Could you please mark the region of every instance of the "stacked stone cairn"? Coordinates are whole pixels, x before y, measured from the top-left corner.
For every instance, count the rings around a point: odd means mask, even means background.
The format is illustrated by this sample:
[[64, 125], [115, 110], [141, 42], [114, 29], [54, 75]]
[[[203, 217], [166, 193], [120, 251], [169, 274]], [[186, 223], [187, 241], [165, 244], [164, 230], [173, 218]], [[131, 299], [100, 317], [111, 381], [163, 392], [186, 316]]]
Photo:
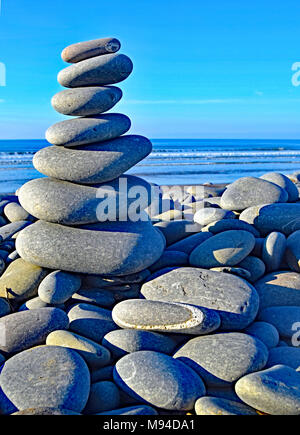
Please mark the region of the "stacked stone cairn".
[[[135, 199], [129, 190], [150, 192], [152, 186], [140, 178], [123, 174], [151, 152], [151, 142], [142, 136], [124, 135], [130, 129], [130, 120], [124, 115], [113, 113], [104, 114], [121, 99], [122, 91], [113, 85], [127, 78], [133, 69], [129, 57], [118, 53], [120, 42], [112, 37], [68, 46], [63, 52], [62, 59], [73, 64], [59, 73], [59, 83], [67, 88], [53, 97], [52, 104], [62, 114], [76, 117], [51, 126], [45, 135], [52, 145], [41, 150], [34, 156], [34, 165], [45, 177], [29, 181], [15, 195], [3, 196], [0, 205], [0, 363], [0, 414], [58, 415], [90, 414], [105, 415], [209, 414], [221, 415], [300, 414], [300, 210], [298, 173], [290, 177], [277, 173], [267, 173], [259, 178], [244, 177], [227, 186], [204, 185], [200, 190], [195, 186], [171, 190], [162, 185], [161, 204], [168, 199], [169, 209], [154, 214], [149, 197], [142, 208], [150, 219], [134, 221], [126, 216]], [[106, 204], [118, 198], [114, 219], [106, 219]], [[121, 192], [121, 180], [126, 192]]]

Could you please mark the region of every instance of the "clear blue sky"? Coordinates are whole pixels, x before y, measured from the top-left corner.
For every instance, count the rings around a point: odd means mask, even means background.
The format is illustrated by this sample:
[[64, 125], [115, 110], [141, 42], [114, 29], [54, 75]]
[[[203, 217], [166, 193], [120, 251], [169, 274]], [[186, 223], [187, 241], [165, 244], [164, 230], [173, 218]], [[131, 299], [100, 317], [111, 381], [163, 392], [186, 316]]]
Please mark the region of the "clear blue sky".
[[123, 53], [128, 54], [134, 61], [134, 73], [120, 85], [124, 92], [124, 100], [113, 110], [130, 115], [132, 122], [132, 132], [146, 135], [153, 138], [300, 138], [299, 108], [300, 104], [300, 88], [292, 85], [292, 64], [300, 60], [299, 36], [300, 6], [299, 0], [128, 0], [103, 1], [99, 0], [3, 0], [0, 18], [0, 62], [6, 65], [6, 87], [0, 86], [0, 138], [43, 138], [45, 130], [53, 123], [65, 119], [51, 108], [50, 102], [51, 96], [61, 89], [56, 80], [57, 72], [66, 66], [60, 57], [61, 50], [69, 44], [98, 37], [113, 36], [121, 40]]

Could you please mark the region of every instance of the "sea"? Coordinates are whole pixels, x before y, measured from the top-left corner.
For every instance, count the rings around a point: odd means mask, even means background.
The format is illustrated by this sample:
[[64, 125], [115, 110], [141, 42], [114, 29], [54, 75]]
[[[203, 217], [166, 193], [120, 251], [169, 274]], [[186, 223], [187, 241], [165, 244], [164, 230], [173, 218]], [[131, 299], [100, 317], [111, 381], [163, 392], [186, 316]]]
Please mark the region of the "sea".
[[[135, 167], [130, 169], [128, 173], [142, 177], [148, 181], [161, 185], [168, 185], [179, 184], [183, 185], [200, 184], [210, 182], [215, 184], [231, 182], [240, 177], [247, 176], [259, 176], [267, 172], [274, 171], [289, 174], [300, 169], [300, 140], [238, 140], [172, 139], [153, 139], [153, 152]], [[43, 176], [31, 165], [34, 153], [40, 149], [50, 145], [44, 140], [0, 140], [0, 193], [12, 193], [27, 181]]]

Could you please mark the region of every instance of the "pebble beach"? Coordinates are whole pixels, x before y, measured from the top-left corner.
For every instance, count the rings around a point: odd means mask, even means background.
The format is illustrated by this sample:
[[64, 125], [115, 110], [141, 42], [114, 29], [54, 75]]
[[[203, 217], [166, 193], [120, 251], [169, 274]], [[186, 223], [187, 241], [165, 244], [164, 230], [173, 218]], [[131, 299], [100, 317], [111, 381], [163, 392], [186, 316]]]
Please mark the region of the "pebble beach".
[[58, 74], [58, 81], [65, 88], [52, 98], [53, 109], [69, 118], [50, 127], [45, 134], [49, 145], [34, 154], [33, 166], [42, 176], [26, 183], [14, 193], [0, 196], [0, 414], [13, 415], [300, 415], [300, 171], [289, 174], [271, 171], [259, 176], [237, 177], [232, 183], [212, 183], [188, 185], [156, 185], [128, 172], [152, 153], [152, 142], [144, 136], [128, 134], [132, 121], [124, 114], [109, 112], [122, 99], [122, 91], [117, 85], [128, 78], [134, 68], [130, 58], [119, 52], [122, 44], [115, 38], [104, 38], [70, 45], [62, 53], [62, 59], [70, 64]]

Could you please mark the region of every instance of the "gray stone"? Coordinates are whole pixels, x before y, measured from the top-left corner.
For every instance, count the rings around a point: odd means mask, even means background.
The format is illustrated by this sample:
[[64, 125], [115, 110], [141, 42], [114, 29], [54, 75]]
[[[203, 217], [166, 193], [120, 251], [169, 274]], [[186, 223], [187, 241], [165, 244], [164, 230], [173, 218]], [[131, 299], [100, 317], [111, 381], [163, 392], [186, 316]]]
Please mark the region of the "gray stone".
[[167, 355], [158, 352], [148, 351], [142, 351], [129, 354], [120, 359], [115, 366], [114, 375], [114, 379], [118, 386], [126, 393], [140, 402], [144, 402], [156, 407], [169, 410], [191, 410], [197, 398], [202, 397], [205, 393], [205, 387], [201, 379], [194, 371], [184, 364]]
[[71, 302], [82, 303], [89, 303], [97, 305], [104, 307], [111, 307], [115, 302], [114, 294], [108, 290], [96, 288], [81, 288], [77, 293], [73, 294]]
[[100, 413], [106, 411], [113, 410], [119, 407], [120, 403], [120, 395], [119, 390], [116, 385], [112, 382], [108, 381], [103, 381], [92, 384], [88, 401], [84, 410], [84, 414], [93, 414]]
[[238, 395], [246, 404], [262, 412], [273, 415], [300, 415], [300, 373], [289, 367], [282, 365], [278, 365], [271, 368], [255, 373], [250, 374], [240, 379], [236, 384], [235, 388]]
[[225, 387], [230, 385], [246, 374], [260, 370], [265, 367], [268, 357], [268, 351], [265, 345], [259, 340], [252, 336], [241, 333], [230, 332], [230, 333], [217, 334], [194, 338], [190, 340], [175, 353], [174, 358], [178, 359], [189, 366], [197, 372], [208, 386]]
[[299, 273], [300, 271], [300, 230], [298, 230], [291, 234], [288, 238], [286, 244], [286, 260], [290, 268], [294, 271]]
[[209, 238], [212, 237], [212, 233], [208, 232], [201, 232], [194, 234], [183, 239], [167, 247], [166, 251], [178, 251], [183, 252], [189, 255], [193, 250], [203, 242]]
[[103, 413], [98, 413], [97, 415], [148, 415], [158, 415], [157, 411], [153, 408], [149, 406], [145, 405], [138, 405], [140, 406], [135, 406], [122, 408], [110, 411], [107, 411]]
[[10, 222], [29, 221], [33, 220], [33, 217], [25, 210], [18, 204], [14, 202], [10, 202], [12, 203], [7, 204], [4, 209], [4, 213], [6, 217]]
[[299, 199], [299, 195], [298, 190], [294, 183], [286, 176], [283, 174], [274, 172], [270, 172], [261, 176], [260, 178], [266, 180], [275, 184], [287, 191], [288, 195], [288, 201], [291, 202], [297, 201]]
[[219, 208], [202, 208], [196, 212], [194, 216], [194, 222], [198, 223], [204, 226], [205, 226], [213, 222], [214, 222], [225, 219], [233, 219], [237, 216], [231, 211], [226, 210]]
[[223, 266], [219, 267], [215, 267], [210, 269], [210, 270], [223, 273], [227, 273], [235, 275], [247, 280], [250, 280], [251, 276], [250, 272], [248, 270], [238, 267], [226, 266]]
[[221, 318], [221, 326], [223, 330], [243, 329], [253, 322], [257, 314], [259, 303], [259, 299], [256, 290], [244, 280], [230, 274], [222, 274], [218, 272], [195, 268], [179, 268], [167, 272], [147, 282], [142, 286], [141, 293], [146, 299], [170, 302], [179, 302], [215, 310], [218, 312]]
[[57, 330], [52, 332], [48, 335], [46, 340], [46, 344], [52, 346], [60, 346], [73, 349], [77, 351], [83, 358], [86, 362], [89, 367], [94, 370], [109, 364], [111, 359], [109, 350], [95, 342], [72, 332], [63, 330]]
[[0, 317], [3, 317], [9, 314], [10, 314], [11, 310], [10, 304], [8, 303], [6, 299], [2, 298], [0, 298]]
[[255, 238], [250, 232], [241, 230], [229, 230], [215, 235], [204, 242], [198, 247], [194, 249], [190, 255], [189, 260], [191, 265], [204, 268], [210, 268], [222, 266], [235, 266], [248, 256], [253, 249], [255, 244]]
[[261, 259], [251, 255], [249, 255], [243, 260], [238, 264], [238, 266], [243, 268], [250, 272], [250, 278], [247, 279], [251, 282], [254, 283], [259, 279], [265, 274], [265, 265], [263, 261]]
[[53, 125], [46, 131], [46, 140], [53, 145], [72, 147], [110, 140], [115, 138], [125, 133], [130, 129], [131, 123], [129, 118], [122, 114], [111, 113], [90, 117], [81, 117], [59, 122]]
[[17, 221], [19, 222], [15, 222], [2, 226], [0, 229], [0, 243], [1, 243], [11, 238], [12, 236], [20, 231], [26, 227], [32, 224], [32, 222], [28, 221]]
[[258, 321], [253, 323], [245, 329], [245, 333], [246, 333], [257, 338], [263, 342], [266, 346], [269, 349], [273, 348], [277, 346], [279, 342], [279, 334], [277, 330], [272, 324], [264, 322], [260, 322]]
[[49, 304], [61, 304], [67, 301], [75, 293], [80, 289], [81, 285], [81, 280], [79, 276], [58, 270], [51, 273], [46, 276], [40, 284], [38, 289], [38, 293], [41, 300]]
[[[32, 180], [23, 185], [20, 191], [20, 201], [24, 207], [39, 219], [49, 222], [59, 223], [67, 225], [80, 225], [105, 221], [126, 220], [136, 213], [136, 207], [135, 203], [137, 200], [142, 211], [148, 205], [151, 198], [151, 185], [139, 177], [124, 175], [122, 177], [105, 184], [86, 186], [59, 180], [52, 178], [41, 178]], [[140, 200], [131, 193], [142, 190], [143, 197]]]
[[110, 332], [104, 336], [102, 342], [103, 346], [107, 347], [115, 358], [119, 359], [128, 353], [131, 353], [144, 350], [161, 352], [162, 353], [171, 354], [174, 350], [176, 346], [176, 342], [171, 338], [159, 333], [144, 330], [122, 329]]
[[12, 415], [31, 415], [29, 416], [36, 415], [80, 415], [82, 414], [76, 412], [61, 408], [52, 408], [45, 407], [41, 408], [31, 408], [13, 413]]
[[69, 320], [70, 322], [69, 329], [74, 332], [85, 337], [97, 342], [100, 342], [107, 333], [116, 329], [118, 329], [117, 325], [113, 321], [111, 313], [109, 310], [88, 304], [78, 304], [71, 308], [68, 314]]
[[200, 232], [203, 226], [198, 224], [187, 220], [179, 220], [177, 221], [159, 222], [154, 225], [164, 236], [167, 242], [167, 246], [175, 243], [197, 232]]
[[[282, 233], [278, 232], [271, 232], [265, 239], [262, 250], [262, 259], [266, 266], [268, 272], [279, 270], [281, 264], [285, 253], [287, 243], [285, 237]], [[300, 272], [300, 267], [299, 270]]]
[[37, 152], [33, 159], [33, 164], [38, 171], [45, 175], [63, 180], [84, 184], [103, 183], [117, 178], [144, 158], [152, 151], [152, 143], [146, 138], [142, 136], [132, 135], [126, 135], [113, 140], [85, 146], [77, 147], [73, 149], [63, 147], [53, 146], [44, 148]]
[[[20, 234], [16, 243], [17, 250], [21, 257], [54, 270], [60, 269], [71, 272], [97, 274], [126, 275], [141, 271], [157, 261], [163, 252], [164, 246], [162, 238], [153, 228], [149, 222], [108, 222], [101, 224], [97, 224], [90, 229], [78, 229], [50, 223], [39, 221]], [[0, 277], [0, 287], [2, 279]]]
[[259, 295], [260, 301], [260, 310], [268, 307], [277, 306], [300, 306], [300, 274], [293, 272], [282, 271], [271, 273], [265, 276], [255, 283], [255, 287]]
[[127, 329], [132, 329], [153, 331], [169, 333], [176, 333], [200, 335], [209, 333], [217, 329], [220, 325], [220, 317], [216, 311], [184, 304], [138, 299], [136, 300], [127, 300], [120, 303], [115, 306], [112, 312], [112, 317], [115, 323], [122, 328]]
[[0, 376], [0, 382], [2, 390], [9, 400], [20, 410], [41, 407], [62, 408], [77, 412], [81, 412], [86, 404], [88, 398], [90, 387], [90, 376], [88, 368], [83, 359], [74, 350], [53, 346], [42, 346], [19, 353], [8, 360], [5, 364]]
[[169, 250], [164, 252], [158, 261], [151, 266], [149, 268], [150, 272], [152, 273], [163, 268], [171, 266], [184, 266], [188, 265], [189, 261], [189, 258], [187, 254], [183, 252], [177, 251], [173, 251]]
[[277, 347], [270, 350], [269, 354], [269, 358], [267, 363], [267, 367], [272, 367], [279, 364], [288, 366], [300, 372], [300, 348], [287, 346], [282, 347]]
[[68, 318], [64, 311], [56, 308], [41, 308], [39, 309], [29, 310], [10, 314], [0, 319], [0, 329], [1, 333], [0, 338], [0, 350], [9, 353], [19, 352], [34, 346], [44, 343], [48, 334], [58, 329], [67, 329], [69, 325]]
[[121, 44], [119, 40], [115, 38], [107, 37], [109, 38], [104, 38], [87, 41], [76, 43], [69, 46], [64, 49], [61, 56], [64, 61], [70, 63], [76, 63], [86, 59], [92, 58], [98, 56], [105, 54], [113, 53], [117, 52], [120, 48]]
[[65, 307], [64, 304], [56, 304], [58, 305], [53, 304], [49, 304], [43, 301], [37, 296], [37, 297], [30, 299], [22, 304], [19, 309], [18, 311], [25, 311], [35, 309], [51, 307], [55, 307], [64, 310]]
[[58, 73], [58, 82], [63, 86], [69, 88], [73, 88], [85, 86], [99, 86], [119, 83], [126, 79], [131, 73], [133, 69], [132, 61], [126, 55], [117, 53], [118, 54], [107, 54], [91, 58], [91, 59], [84, 60], [77, 64], [69, 66]]
[[277, 185], [268, 181], [259, 178], [251, 177], [244, 177], [237, 180], [230, 185], [228, 187], [221, 197], [221, 207], [230, 210], [243, 210], [249, 207], [264, 204], [269, 204], [278, 202], [283, 203], [288, 200], [288, 195], [286, 191]]
[[202, 229], [202, 231], [208, 231], [214, 234], [218, 234], [218, 233], [230, 230], [242, 230], [247, 231], [251, 233], [256, 237], [259, 237], [259, 233], [254, 226], [249, 224], [246, 222], [236, 219], [235, 220], [231, 219], [224, 219], [217, 221], [209, 224]]
[[296, 203], [294, 204], [270, 204], [254, 206], [247, 209], [242, 212], [239, 219], [255, 226], [260, 233], [264, 236], [273, 231], [277, 231], [282, 233], [288, 235], [300, 229], [300, 203]]
[[244, 404], [220, 398], [214, 397], [202, 397], [197, 400], [195, 404], [195, 409], [196, 415], [258, 415], [256, 411], [248, 406]]
[[281, 337], [292, 338], [298, 328], [295, 329], [295, 325], [298, 326], [300, 318], [300, 306], [274, 306], [272, 307], [265, 308], [259, 313], [258, 320], [264, 321], [273, 325], [278, 331]]

